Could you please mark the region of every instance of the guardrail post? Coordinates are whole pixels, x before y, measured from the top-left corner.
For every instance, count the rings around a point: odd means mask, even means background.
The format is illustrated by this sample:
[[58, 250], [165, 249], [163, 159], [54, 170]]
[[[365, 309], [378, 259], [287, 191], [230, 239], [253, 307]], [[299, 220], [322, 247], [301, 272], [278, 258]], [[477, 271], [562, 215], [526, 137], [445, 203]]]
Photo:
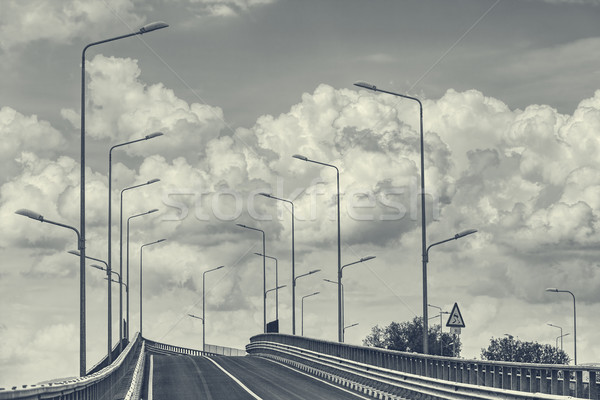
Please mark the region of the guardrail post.
[[487, 387], [493, 387], [493, 372], [492, 374], [493, 366], [490, 364], [486, 364], [485, 367], [485, 380], [484, 380], [486, 388]]
[[579, 398], [583, 398], [584, 396], [584, 389], [582, 376], [583, 372], [580, 370], [576, 371], [575, 372], [575, 397]]
[[549, 393], [548, 388], [548, 380], [547, 371], [546, 369], [542, 369], [539, 371], [540, 375], [540, 392], [543, 393], [547, 394]]
[[597, 376], [596, 371], [589, 371], [589, 399], [598, 399], [598, 389]]
[[558, 386], [559, 388], [558, 372], [555, 368], [550, 371], [551, 375], [551, 391], [550, 393], [554, 395], [558, 395], [559, 393]]
[[570, 396], [570, 371], [568, 370], [562, 370], [563, 374], [563, 391], [562, 395], [565, 396]]
[[511, 379], [512, 381], [512, 377], [511, 375], [509, 379], [509, 373], [511, 369], [509, 366], [503, 366], [502, 369], [502, 388], [505, 389], [510, 389]]
[[518, 369], [520, 369], [520, 385], [519, 390], [522, 391], [527, 391], [527, 369], [524, 367], [522, 366]]
[[494, 374], [493, 385], [494, 388], [502, 388], [502, 378], [501, 373], [502, 367], [498, 365], [497, 365], [493, 367], [494, 372], [492, 373]]

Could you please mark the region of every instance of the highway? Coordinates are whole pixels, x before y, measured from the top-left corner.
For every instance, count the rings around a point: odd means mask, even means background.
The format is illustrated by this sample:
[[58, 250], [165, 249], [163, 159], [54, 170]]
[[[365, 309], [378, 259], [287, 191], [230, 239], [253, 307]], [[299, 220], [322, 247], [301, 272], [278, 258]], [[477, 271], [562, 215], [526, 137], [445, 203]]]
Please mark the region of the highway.
[[223, 356], [211, 358], [169, 354], [152, 354], [146, 374], [144, 398], [149, 400], [224, 399], [240, 400], [251, 399], [269, 400], [273, 399], [308, 400], [367, 399], [362, 396], [309, 376], [278, 363], [256, 357], [227, 357]]

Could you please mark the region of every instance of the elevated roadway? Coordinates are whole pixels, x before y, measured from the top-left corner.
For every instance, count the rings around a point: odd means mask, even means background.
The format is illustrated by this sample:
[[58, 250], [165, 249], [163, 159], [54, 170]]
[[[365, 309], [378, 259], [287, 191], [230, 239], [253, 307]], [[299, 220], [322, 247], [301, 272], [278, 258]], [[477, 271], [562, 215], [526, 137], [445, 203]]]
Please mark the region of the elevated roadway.
[[141, 397], [149, 400], [224, 399], [246, 400], [297, 399], [333, 400], [340, 399], [365, 399], [368, 398], [308, 375], [279, 363], [258, 357], [207, 357], [150, 352], [145, 382], [145, 392]]

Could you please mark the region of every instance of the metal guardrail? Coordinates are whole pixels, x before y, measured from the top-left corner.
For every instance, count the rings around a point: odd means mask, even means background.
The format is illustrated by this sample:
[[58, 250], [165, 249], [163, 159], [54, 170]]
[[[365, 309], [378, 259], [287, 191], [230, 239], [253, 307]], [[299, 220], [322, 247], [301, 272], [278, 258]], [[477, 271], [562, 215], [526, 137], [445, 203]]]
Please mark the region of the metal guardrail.
[[148, 350], [156, 350], [168, 352], [193, 356], [201, 356], [205, 355], [212, 356], [217, 356], [221, 355], [226, 356], [245, 356], [247, 351], [238, 349], [220, 346], [206, 344], [207, 351], [204, 352], [200, 350], [188, 348], [166, 344], [145, 339]]
[[37, 399], [86, 400], [107, 399], [112, 398], [111, 394], [116, 392], [123, 384], [129, 387], [129, 383], [124, 381], [128, 376], [138, 359], [136, 355], [141, 351], [142, 339], [137, 333], [133, 341], [129, 344], [113, 363], [99, 371], [90, 375], [62, 382], [51, 383], [42, 385], [27, 385], [26, 387], [3, 390], [0, 391], [0, 400], [29, 400]]
[[361, 346], [356, 346], [335, 342], [322, 341], [284, 334], [261, 334], [251, 338], [247, 349], [248, 353], [278, 357], [339, 376], [350, 376], [349, 383], [356, 381], [368, 381], [375, 387], [386, 384], [394, 386], [411, 380], [421, 382], [417, 384], [423, 386], [421, 390], [430, 390], [434, 387], [449, 388], [455, 392], [456, 398], [474, 396], [465, 394], [477, 391], [479, 397], [506, 397], [510, 393], [512, 398], [548, 398], [558, 396], [569, 396], [599, 400], [600, 368], [577, 366], [496, 362], [461, 359], [401, 352]]
[[213, 354], [217, 354], [225, 356], [246, 356], [247, 352], [244, 350], [234, 348], [215, 345], [206, 344], [207, 353], [208, 352]]

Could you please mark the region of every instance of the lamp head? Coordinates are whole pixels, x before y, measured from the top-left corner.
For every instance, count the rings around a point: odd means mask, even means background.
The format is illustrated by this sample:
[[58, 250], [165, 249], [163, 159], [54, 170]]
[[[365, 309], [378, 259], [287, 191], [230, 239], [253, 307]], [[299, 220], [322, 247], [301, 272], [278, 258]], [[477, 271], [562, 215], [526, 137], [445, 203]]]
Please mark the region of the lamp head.
[[238, 226], [244, 228], [248, 228], [246, 225], [242, 224], [235, 224]]
[[160, 239], [155, 242], [156, 243], [158, 243], [166, 241], [168, 239], [166, 239], [162, 238], [164, 239]]
[[353, 84], [356, 86], [370, 90], [376, 91], [377, 90], [376, 86], [370, 83], [362, 81], [358, 81]]
[[361, 262], [363, 262], [376, 258], [376, 256], [366, 256], [368, 257], [361, 258], [360, 261]]
[[17, 213], [15, 214], [22, 215], [28, 217], [32, 219], [39, 220], [40, 222], [44, 222], [44, 217], [41, 215], [33, 211], [26, 209], [20, 209], [14, 212]]
[[261, 253], [255, 252], [254, 254], [258, 256], [263, 256], [263, 254]]
[[215, 269], [216, 270], [226, 267], [223, 265], [220, 266]]
[[153, 22], [146, 25], [140, 28], [139, 33], [140, 34], [148, 33], [149, 32], [160, 29], [168, 27], [169, 25], [164, 22], [160, 21], [156, 21], [158, 22]]
[[148, 184], [152, 184], [160, 181], [160, 179], [153, 179], [151, 180], [150, 180], [146, 183]]
[[455, 235], [455, 239], [461, 238], [466, 236], [477, 232], [477, 230], [475, 229], [469, 229], [458, 233]]
[[558, 292], [558, 289], [556, 288], [546, 288], [545, 291], [550, 292]]
[[305, 161], [308, 161], [308, 158], [302, 155], [296, 154], [292, 156], [294, 158]]
[[69, 250], [68, 253], [78, 256], [80, 256], [80, 252], [77, 250]]
[[92, 264], [89, 266], [100, 270], [106, 271], [105, 270], [105, 268], [96, 264]]
[[311, 271], [307, 274], [313, 274], [317, 272], [321, 271], [321, 269], [316, 269]]
[[149, 211], [145, 213], [148, 214], [152, 213], [157, 212], [160, 210], [158, 209], [151, 209], [153, 210], [149, 210]]
[[262, 192], [257, 194], [259, 194], [259, 195], [270, 198], [273, 196], [267, 193]]
[[161, 132], [156, 132], [145, 136], [145, 138], [146, 140], [161, 136], [164, 134]]

